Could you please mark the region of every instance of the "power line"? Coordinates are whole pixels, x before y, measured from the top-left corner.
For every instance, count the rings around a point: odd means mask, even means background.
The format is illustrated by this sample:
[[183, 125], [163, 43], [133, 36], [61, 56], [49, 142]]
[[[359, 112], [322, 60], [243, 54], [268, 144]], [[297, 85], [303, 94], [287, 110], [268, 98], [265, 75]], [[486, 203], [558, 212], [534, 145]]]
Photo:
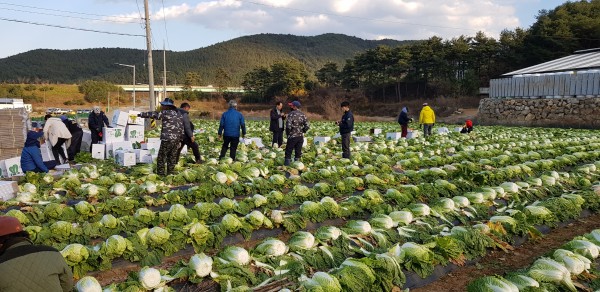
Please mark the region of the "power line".
[[165, 32], [166, 40], [167, 44], [170, 50], [170, 48], [169, 37], [167, 27], [166, 15], [165, 11], [164, 0], [161, 0], [163, 11], [163, 20]]
[[145, 37], [145, 35], [141, 35], [124, 33], [112, 32], [104, 31], [89, 29], [58, 25], [41, 23], [21, 20], [13, 19], [11, 19], [0, 17], [0, 20], [4, 20], [5, 21], [22, 23], [35, 25], [51, 27], [66, 29], [76, 30], [83, 31], [99, 33], [117, 35], [128, 36]]
[[17, 9], [7, 8], [0, 8], [0, 9], [13, 11], [29, 13], [41, 15], [57, 16], [77, 19], [90, 20], [107, 22], [122, 23], [136, 23], [138, 22], [130, 21], [122, 21], [105, 19], [93, 18], [81, 17], [66, 15], [48, 13], [31, 11]]
[[134, 19], [138, 19], [133, 17], [118, 16], [114, 16], [98, 14], [87, 13], [71, 11], [54, 9], [49, 8], [45, 8], [30, 6], [17, 4], [2, 2], [0, 2], [0, 5], [16, 6], [19, 7], [29, 8], [42, 10], [60, 12], [74, 14], [86, 15], [93, 16], [108, 17], [115, 18]]
[[456, 27], [452, 27], [436, 25], [423, 24], [400, 21], [388, 20], [372, 18], [356, 16], [347, 15], [343, 15], [330, 12], [322, 12], [303, 9], [296, 8], [292, 7], [283, 7], [259, 2], [244, 0], [236, 0], [238, 1], [256, 5], [269, 7], [277, 9], [282, 9], [302, 12], [307, 13], [319, 14], [352, 19], [372, 21], [377, 22], [381, 22], [401, 24], [407, 25], [428, 27], [450, 29], [458, 30], [477, 31], [476, 29], [468, 28]]

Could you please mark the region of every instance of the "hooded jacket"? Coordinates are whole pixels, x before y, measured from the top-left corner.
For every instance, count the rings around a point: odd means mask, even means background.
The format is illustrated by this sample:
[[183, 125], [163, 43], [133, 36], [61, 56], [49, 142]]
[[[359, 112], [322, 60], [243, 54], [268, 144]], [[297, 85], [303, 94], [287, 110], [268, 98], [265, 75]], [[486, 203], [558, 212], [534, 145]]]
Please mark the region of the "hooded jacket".
[[0, 254], [0, 291], [7, 292], [34, 291], [46, 291], [50, 292], [67, 291], [72, 291], [73, 287], [73, 277], [71, 269], [67, 264], [61, 254], [55, 249], [51, 247], [39, 245], [33, 245], [29, 240], [22, 240], [11, 243], [7, 242], [8, 247], [4, 253]]
[[422, 124], [434, 124], [435, 122], [435, 113], [428, 105], [423, 107], [420, 113], [419, 123]]
[[88, 126], [90, 130], [101, 132], [105, 125], [108, 126], [110, 125], [108, 119], [103, 111], [99, 113], [101, 114], [97, 114], [92, 111], [89, 115], [88, 118]]
[[408, 125], [409, 121], [410, 123], [410, 119], [408, 116], [408, 109], [405, 107], [403, 107], [401, 112], [398, 118], [398, 123], [401, 125]]
[[27, 135], [26, 141], [22, 150], [21, 157], [20, 161], [23, 172], [32, 171], [38, 169], [44, 172], [48, 172], [49, 171], [45, 164], [44, 164], [40, 149], [40, 142], [37, 140], [43, 136], [42, 132], [29, 131]]
[[43, 131], [45, 140], [50, 141], [51, 145], [56, 145], [58, 138], [62, 138], [67, 139], [66, 144], [67, 148], [70, 144], [70, 140], [72, 136], [70, 132], [66, 126], [60, 118], [49, 118], [46, 122]]

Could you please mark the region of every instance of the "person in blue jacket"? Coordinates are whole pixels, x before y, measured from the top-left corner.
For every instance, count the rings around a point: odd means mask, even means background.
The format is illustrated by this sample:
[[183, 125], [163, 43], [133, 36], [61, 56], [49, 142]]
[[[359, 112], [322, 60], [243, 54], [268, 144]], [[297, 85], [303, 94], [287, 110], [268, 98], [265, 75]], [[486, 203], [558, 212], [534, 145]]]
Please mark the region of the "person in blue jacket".
[[39, 139], [43, 136], [43, 132], [39, 131], [37, 129], [28, 132], [25, 144], [21, 154], [21, 160], [20, 160], [22, 171], [25, 172], [31, 171], [41, 173], [47, 173], [50, 169], [54, 169], [56, 165], [55, 160], [44, 162], [42, 156], [40, 149], [40, 144]]
[[234, 100], [230, 100], [228, 104], [229, 104], [229, 110], [223, 113], [221, 117], [218, 132], [219, 139], [223, 136], [223, 141], [222, 148], [220, 154], [219, 159], [222, 159], [225, 155], [229, 147], [230, 149], [230, 157], [235, 161], [236, 153], [240, 138], [240, 128], [242, 132], [242, 138], [244, 138], [246, 134], [246, 129], [243, 115], [237, 110], [238, 103]]

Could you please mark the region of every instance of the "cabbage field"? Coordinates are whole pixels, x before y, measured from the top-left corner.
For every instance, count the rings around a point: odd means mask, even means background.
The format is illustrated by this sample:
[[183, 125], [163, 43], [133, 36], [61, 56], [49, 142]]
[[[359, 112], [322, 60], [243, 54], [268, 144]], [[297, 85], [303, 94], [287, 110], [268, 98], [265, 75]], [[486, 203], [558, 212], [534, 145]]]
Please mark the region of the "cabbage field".
[[[20, 191], [16, 199], [0, 203], [0, 212], [19, 219], [35, 243], [53, 246], [59, 250], [73, 269], [79, 291], [168, 291], [194, 288], [199, 291], [384, 291], [419, 287], [437, 271], [449, 266], [460, 268], [496, 249], [510, 253], [514, 243], [543, 236], [543, 230], [563, 227], [565, 223], [600, 209], [600, 139], [596, 131], [540, 128], [479, 127], [471, 134], [449, 133], [428, 138], [387, 140], [384, 133], [399, 131], [395, 123], [357, 123], [356, 136], [368, 136], [373, 128], [383, 129], [383, 135], [372, 136], [372, 142], [351, 143], [352, 159], [342, 159], [339, 138], [323, 144], [313, 144], [313, 136], [334, 136], [338, 131], [333, 123], [312, 122], [302, 161], [283, 167], [283, 149], [239, 144], [237, 162], [228, 158], [217, 162], [221, 141], [216, 139], [217, 121], [196, 121], [196, 127], [206, 130], [196, 135], [205, 163], [192, 164], [188, 157], [182, 157], [173, 176], [158, 177], [150, 163], [122, 169], [110, 161], [93, 160], [60, 176], [27, 174], [19, 184]], [[600, 289], [600, 281], [594, 280], [600, 273], [594, 264], [600, 245], [600, 230], [590, 231], [538, 260], [526, 269], [505, 275], [492, 275], [474, 280], [469, 286], [469, 291], [516, 291], [526, 289], [546, 289], [529, 291], [575, 291], [576, 287]], [[271, 144], [267, 121], [251, 121], [247, 123], [249, 137], [261, 137], [265, 145]], [[151, 131], [147, 136], [156, 137], [159, 131]]]

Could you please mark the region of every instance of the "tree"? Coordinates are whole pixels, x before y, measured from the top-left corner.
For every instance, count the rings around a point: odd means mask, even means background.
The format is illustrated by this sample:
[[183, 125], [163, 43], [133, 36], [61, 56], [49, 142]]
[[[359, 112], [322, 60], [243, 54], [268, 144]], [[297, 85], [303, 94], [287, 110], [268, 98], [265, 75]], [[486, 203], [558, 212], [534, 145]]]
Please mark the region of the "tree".
[[199, 73], [195, 72], [186, 72], [184, 83], [182, 87], [185, 90], [191, 90], [192, 88], [192, 86], [198, 86], [200, 83], [201, 79]]
[[290, 60], [286, 61], [278, 62], [271, 66], [271, 71], [270, 75], [271, 79], [271, 85], [268, 90], [268, 94], [273, 97], [278, 96], [301, 96], [306, 94], [305, 85], [308, 78], [308, 73], [303, 64], [296, 60]]
[[315, 75], [318, 81], [328, 87], [333, 87], [338, 86], [340, 82], [339, 78], [340, 74], [337, 63], [332, 62], [328, 62], [320, 69], [316, 71]]
[[223, 68], [219, 67], [215, 75], [215, 84], [219, 93], [221, 94], [227, 89], [228, 85], [231, 81], [231, 78], [227, 72]]
[[118, 94], [124, 94], [123, 89], [110, 83], [103, 81], [88, 80], [81, 83], [78, 87], [80, 93], [84, 94], [84, 99], [89, 102], [93, 103], [103, 101], [107, 98], [109, 92], [121, 92]]

